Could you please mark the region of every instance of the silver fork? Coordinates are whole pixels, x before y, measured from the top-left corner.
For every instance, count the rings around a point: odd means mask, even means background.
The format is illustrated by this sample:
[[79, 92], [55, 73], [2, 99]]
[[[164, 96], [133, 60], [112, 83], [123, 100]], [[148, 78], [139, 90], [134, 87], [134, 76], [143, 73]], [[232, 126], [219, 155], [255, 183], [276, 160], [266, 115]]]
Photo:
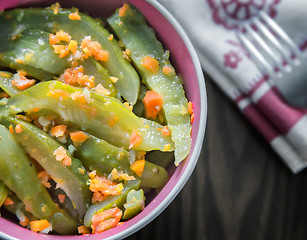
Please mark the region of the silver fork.
[[290, 38], [266, 13], [260, 11], [259, 16], [253, 18], [250, 23], [244, 25], [245, 33], [237, 31], [237, 35], [241, 42], [254, 60], [255, 60], [258, 67], [264, 74], [268, 74], [282, 94], [287, 102], [293, 105], [303, 107], [307, 107], [307, 62], [300, 50]]

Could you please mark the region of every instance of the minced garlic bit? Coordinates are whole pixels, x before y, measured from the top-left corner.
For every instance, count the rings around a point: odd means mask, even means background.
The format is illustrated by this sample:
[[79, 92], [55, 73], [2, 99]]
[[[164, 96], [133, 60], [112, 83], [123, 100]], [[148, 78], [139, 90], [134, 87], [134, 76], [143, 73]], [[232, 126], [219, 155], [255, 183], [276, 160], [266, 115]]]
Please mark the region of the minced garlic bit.
[[116, 77], [110, 76], [111, 81], [114, 83], [116, 83], [118, 80], [118, 78]]
[[122, 51], [123, 55], [123, 59], [124, 58], [129, 61], [131, 62], [130, 53], [132, 52], [128, 49], [124, 50], [126, 51]]
[[109, 96], [111, 93], [111, 91], [103, 87], [102, 84], [99, 83], [97, 86], [92, 89], [93, 90], [99, 94], [102, 95]]

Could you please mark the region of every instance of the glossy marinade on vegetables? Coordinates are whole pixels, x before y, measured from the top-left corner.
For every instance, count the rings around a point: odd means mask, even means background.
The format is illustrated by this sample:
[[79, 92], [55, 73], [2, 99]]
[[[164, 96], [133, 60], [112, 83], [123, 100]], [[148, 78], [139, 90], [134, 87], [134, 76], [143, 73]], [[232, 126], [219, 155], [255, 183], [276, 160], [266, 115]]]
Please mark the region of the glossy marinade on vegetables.
[[16, 220], [22, 226], [41, 233], [76, 234], [99, 233], [119, 225], [139, 214], [145, 207], [147, 193], [154, 194], [162, 189], [169, 177], [168, 169], [173, 162], [176, 166], [188, 156], [191, 144], [191, 124], [194, 116], [192, 103], [186, 99], [181, 80], [169, 60], [169, 54], [157, 39], [153, 30], [147, 24], [142, 14], [132, 5], [125, 4], [106, 20], [110, 26], [102, 27], [101, 22], [81, 13], [76, 9], [64, 9], [57, 3], [47, 8], [14, 9], [0, 13], [0, 152], [0, 207], [16, 215]]

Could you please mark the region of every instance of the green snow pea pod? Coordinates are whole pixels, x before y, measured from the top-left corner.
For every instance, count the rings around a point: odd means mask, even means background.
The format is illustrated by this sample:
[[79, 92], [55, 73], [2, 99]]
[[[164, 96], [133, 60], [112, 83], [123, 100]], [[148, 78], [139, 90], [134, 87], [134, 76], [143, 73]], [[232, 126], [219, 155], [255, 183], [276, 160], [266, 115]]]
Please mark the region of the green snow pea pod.
[[0, 181], [0, 208], [6, 199], [7, 195], [7, 189], [3, 183], [3, 182]]
[[92, 223], [92, 217], [96, 214], [113, 207], [122, 207], [126, 200], [127, 195], [132, 189], [137, 190], [140, 188], [140, 180], [138, 179], [136, 180], [129, 181], [126, 183], [124, 183], [124, 188], [122, 191], [120, 195], [113, 196], [111, 195], [109, 196], [104, 200], [100, 202], [96, 202], [92, 204], [85, 214], [84, 223], [85, 226], [90, 227]]
[[[64, 149], [58, 142], [46, 133], [32, 124], [21, 120], [8, 117], [2, 115], [0, 118], [0, 123], [4, 125], [8, 128], [12, 126], [14, 130], [17, 124], [21, 127], [22, 131], [18, 133], [14, 132], [14, 136], [18, 143], [21, 144], [28, 154], [39, 163], [57, 184], [61, 188], [62, 188], [70, 199], [79, 214], [80, 219], [84, 216], [86, 209], [90, 202], [91, 193], [86, 183], [88, 178], [84, 171], [79, 170], [84, 168], [81, 161], [72, 157], [69, 152]], [[71, 159], [71, 164], [65, 164], [63, 159], [58, 159], [58, 155], [63, 154]]]
[[[31, 76], [36, 76], [36, 71], [37, 69], [53, 75], [53, 78], [57, 77], [64, 72], [65, 69], [71, 67], [71, 63], [74, 55], [64, 57], [60, 58], [59, 55], [54, 52], [54, 50], [49, 43], [49, 35], [50, 33], [35, 29], [30, 29], [24, 31], [16, 40], [9, 40], [8, 47], [2, 52], [2, 56], [0, 59], [0, 64], [12, 68], [19, 69], [20, 65], [28, 67], [29, 72], [26, 73]], [[109, 90], [111, 96], [116, 96], [117, 91], [105, 68], [101, 66], [98, 62], [91, 58], [79, 62], [84, 68], [84, 74], [94, 77], [94, 85], [102, 84], [102, 86]], [[43, 81], [53, 79], [44, 79], [38, 78]], [[87, 87], [93, 87], [92, 85]]]
[[[188, 112], [188, 103], [180, 79], [176, 74], [168, 58], [169, 58], [168, 53], [163, 50], [162, 44], [158, 41], [152, 28], [148, 26], [143, 15], [134, 7], [130, 5], [128, 9], [123, 16], [119, 16], [119, 12], [118, 10], [107, 20], [117, 35], [122, 41], [125, 47], [130, 50], [130, 56], [137, 69], [141, 75], [143, 80], [148, 88], [160, 94], [163, 98], [163, 108], [168, 126], [172, 134], [172, 139], [175, 144], [175, 165], [177, 165], [186, 158], [189, 153], [191, 144], [191, 131], [190, 116]], [[148, 69], [144, 63], [148, 57], [158, 64], [157, 69]], [[163, 67], [167, 67], [170, 71], [166, 74], [163, 70]]]
[[25, 220], [26, 219], [21, 219], [27, 217], [30, 221], [37, 220], [39, 220], [33, 214], [25, 210], [25, 205], [16, 195], [16, 194], [10, 191], [9, 190], [7, 198], [8, 197], [12, 200], [12, 204], [6, 205], [3, 206], [10, 212], [15, 215], [21, 221]]
[[38, 177], [34, 166], [17, 143], [10, 131], [0, 124], [0, 135], [1, 139], [0, 150], [1, 154], [0, 159], [0, 178], [3, 182], [11, 191], [15, 192], [17, 196], [31, 211], [33, 215], [41, 219], [47, 219], [52, 225], [55, 231], [62, 234], [70, 234], [76, 232], [77, 222], [65, 212], [59, 208], [57, 206], [52, 200], [45, 188], [41, 183]]
[[[48, 81], [39, 83], [7, 100], [6, 104], [0, 107], [0, 114], [7, 115], [14, 115], [20, 112], [26, 112], [31, 111], [35, 108], [42, 109], [48, 109], [60, 115], [68, 124], [77, 129], [81, 129], [118, 147], [123, 147], [127, 149], [131, 148], [135, 150], [147, 151], [152, 150], [173, 151], [173, 143], [170, 136], [164, 136], [159, 129], [163, 127], [159, 124], [146, 119], [139, 118], [127, 108], [118, 100], [112, 97], [104, 96], [91, 92], [86, 89], [81, 89], [67, 85], [58, 81]], [[140, 140], [131, 146], [130, 140], [133, 134]]]
[[[54, 33], [61, 30], [70, 34], [70, 36], [80, 44], [85, 36], [91, 36], [91, 41], [95, 41], [99, 42], [103, 49], [109, 51], [109, 59], [100, 63], [109, 71], [110, 75], [118, 78], [118, 80], [115, 84], [120, 93], [129, 103], [133, 104], [136, 102], [140, 86], [139, 76], [132, 66], [131, 63], [124, 58], [122, 51], [115, 39], [110, 40], [110, 33], [92, 18], [84, 14], [79, 13], [81, 20], [69, 20], [69, 14], [75, 10], [61, 9], [60, 8], [57, 14], [50, 8], [42, 9], [31, 8], [27, 9], [16, 9], [0, 13], [0, 28], [2, 33], [0, 37], [0, 42], [7, 42], [7, 39], [12, 40], [17, 38], [27, 29], [37, 29]], [[0, 48], [0, 53], [8, 47], [4, 43]]]
[[145, 198], [143, 190], [141, 189], [137, 191], [133, 189], [129, 191], [129, 192], [127, 195], [127, 199], [125, 204], [124, 205], [125, 210], [123, 215], [122, 219], [126, 220], [131, 218], [133, 217], [143, 210], [145, 205]]
[[76, 146], [76, 150], [73, 154], [76, 158], [80, 159], [85, 166], [91, 171], [95, 170], [100, 175], [110, 174], [111, 171], [115, 168], [120, 171], [125, 171], [123, 172], [129, 171], [130, 164], [128, 159], [129, 155], [129, 152], [121, 148], [116, 147], [103, 140], [91, 135], [88, 135], [88, 139], [79, 146]]
[[168, 174], [166, 170], [164, 168], [157, 165], [153, 163], [146, 161], [145, 162], [144, 169], [142, 174], [141, 177], [141, 187], [157, 188], [161, 187], [167, 182], [168, 178]]
[[11, 83], [13, 76], [13, 74], [9, 72], [4, 71], [0, 71], [0, 88], [2, 88], [8, 95], [12, 96], [19, 92], [21, 91]]

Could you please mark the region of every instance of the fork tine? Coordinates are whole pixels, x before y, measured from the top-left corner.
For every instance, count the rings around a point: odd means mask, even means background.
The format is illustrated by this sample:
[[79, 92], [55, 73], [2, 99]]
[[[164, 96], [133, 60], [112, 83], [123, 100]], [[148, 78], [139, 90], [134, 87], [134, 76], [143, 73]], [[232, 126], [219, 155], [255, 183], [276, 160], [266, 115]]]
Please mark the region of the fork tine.
[[280, 61], [276, 55], [260, 36], [251, 28], [249, 24], [245, 24], [245, 28], [247, 32], [255, 41], [261, 49], [260, 48], [260, 53], [262, 49], [263, 50], [274, 64], [275, 65], [281, 70], [284, 69]]
[[287, 52], [278, 41], [274, 35], [268, 30], [266, 26], [265, 26], [256, 18], [255, 17], [254, 22], [256, 26], [263, 34], [272, 44], [282, 55], [286, 60], [290, 65], [292, 61], [290, 57]]
[[279, 35], [279, 36], [290, 48], [295, 54], [298, 59], [302, 61], [304, 60], [303, 56], [300, 50], [285, 32], [282, 28], [277, 25], [266, 13], [262, 12], [260, 12], [260, 15], [267, 23], [275, 33]]
[[248, 51], [251, 55], [258, 63], [261, 67], [262, 71], [263, 71], [268, 74], [271, 78], [274, 78], [276, 74], [274, 70], [269, 63], [259, 52], [256, 48], [245, 35], [237, 31], [236, 32], [238, 38]]

